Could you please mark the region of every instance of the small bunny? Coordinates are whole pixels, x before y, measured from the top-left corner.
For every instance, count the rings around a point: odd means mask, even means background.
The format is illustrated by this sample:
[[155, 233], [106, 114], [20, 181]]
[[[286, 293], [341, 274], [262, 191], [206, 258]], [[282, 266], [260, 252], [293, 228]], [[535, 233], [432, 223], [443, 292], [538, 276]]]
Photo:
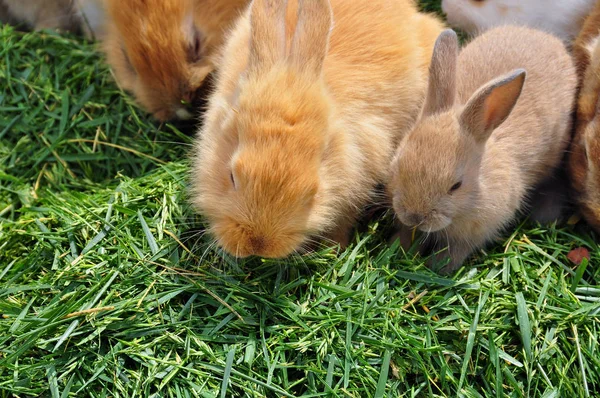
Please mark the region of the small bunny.
[[449, 24], [464, 31], [473, 36], [495, 26], [510, 24], [516, 24], [540, 29], [553, 34], [568, 42], [577, 36], [584, 19], [593, 7], [595, 0], [557, 0], [553, 1], [543, 0], [442, 0], [442, 10], [446, 14]]
[[600, 1], [586, 21], [582, 30], [575, 43], [574, 54], [580, 73], [580, 91], [577, 104], [576, 123], [576, 131], [571, 146], [569, 161], [569, 172], [571, 179], [571, 183], [579, 203], [581, 211], [586, 221], [600, 234], [600, 117], [598, 112], [600, 89]]
[[254, 0], [249, 10], [237, 23], [226, 45], [223, 61], [217, 75], [215, 93], [210, 97], [203, 127], [199, 132], [193, 155], [191, 200], [209, 222], [209, 230], [224, 250], [237, 257], [255, 255], [272, 258], [284, 258], [320, 237], [346, 246], [350, 231], [361, 208], [368, 203], [377, 184], [387, 180], [391, 156], [398, 140], [416, 119], [425, 94], [427, 69], [435, 40], [442, 29], [442, 23], [432, 16], [418, 13], [412, 0], [258, 0]]
[[25, 23], [35, 30], [48, 29], [56, 29], [73, 32], [83, 32], [87, 38], [97, 38], [102, 36], [104, 19], [102, 0], [0, 0], [0, 21], [14, 24]]
[[427, 97], [419, 119], [413, 130], [401, 141], [392, 164], [392, 176], [389, 188], [397, 217], [404, 226], [418, 229], [428, 235], [423, 245], [432, 244], [435, 255], [430, 258], [430, 265], [436, 265], [449, 260], [444, 272], [454, 271], [474, 251], [496, 237], [525, 207], [527, 198], [533, 188], [551, 175], [560, 162], [569, 138], [571, 115], [576, 87], [576, 75], [573, 63], [563, 44], [553, 36], [530, 28], [506, 26], [489, 30], [466, 46], [459, 55], [457, 35], [451, 30], [444, 31], [437, 41], [432, 59]]
[[229, 27], [246, 8], [249, 0], [107, 0], [107, 36], [104, 42], [104, 51], [118, 83], [122, 88], [132, 93], [140, 105], [161, 121], [173, 119], [191, 119], [203, 99], [206, 78], [217, 68], [220, 50]]
[[76, 15], [76, 9], [72, 0], [0, 0], [8, 11], [8, 13], [14, 20], [24, 22], [36, 30], [47, 29], [58, 29], [68, 31], [75, 31], [79, 29], [80, 25], [80, 21]]

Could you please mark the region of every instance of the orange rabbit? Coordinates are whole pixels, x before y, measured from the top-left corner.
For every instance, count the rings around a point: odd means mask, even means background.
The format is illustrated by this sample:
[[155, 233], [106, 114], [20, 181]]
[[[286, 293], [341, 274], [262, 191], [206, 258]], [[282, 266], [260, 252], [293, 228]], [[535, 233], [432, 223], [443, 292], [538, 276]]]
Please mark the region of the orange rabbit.
[[217, 67], [219, 51], [228, 28], [247, 6], [249, 0], [107, 0], [108, 21], [107, 34], [104, 46], [108, 61], [120, 86], [133, 94], [139, 104], [160, 120], [192, 118], [195, 109], [192, 105], [197, 105], [202, 96], [201, 89], [207, 77]]
[[442, 23], [433, 17], [418, 13], [412, 0], [291, 0], [287, 1], [255, 0], [243, 18], [239, 19], [226, 45], [226, 51], [216, 79], [216, 90], [210, 99], [204, 125], [198, 135], [191, 180], [193, 202], [208, 220], [210, 231], [223, 249], [239, 258], [254, 255], [275, 258], [285, 257], [317, 238], [324, 237], [344, 245], [348, 242], [350, 231], [361, 208], [368, 203], [377, 183], [387, 181], [389, 163], [396, 142], [415, 120], [424, 97], [428, 64], [436, 37], [442, 29]]
[[577, 104], [576, 125], [576, 131], [571, 146], [569, 161], [569, 172], [571, 179], [571, 183], [577, 197], [581, 212], [587, 221], [600, 234], [600, 116], [598, 112], [600, 89], [600, 1], [590, 15], [585, 22], [583, 28], [576, 41], [573, 49], [578, 68], [580, 81], [580, 91]]

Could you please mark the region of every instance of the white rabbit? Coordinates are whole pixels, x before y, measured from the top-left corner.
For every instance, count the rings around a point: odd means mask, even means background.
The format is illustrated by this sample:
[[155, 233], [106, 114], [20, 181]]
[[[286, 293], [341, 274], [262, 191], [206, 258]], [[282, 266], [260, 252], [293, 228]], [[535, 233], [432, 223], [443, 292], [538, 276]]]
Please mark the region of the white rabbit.
[[460, 29], [473, 36], [495, 26], [507, 24], [515, 24], [527, 26], [539, 29], [555, 35], [567, 42], [577, 36], [585, 18], [595, 4], [595, 0], [442, 0], [442, 8], [450, 25]]

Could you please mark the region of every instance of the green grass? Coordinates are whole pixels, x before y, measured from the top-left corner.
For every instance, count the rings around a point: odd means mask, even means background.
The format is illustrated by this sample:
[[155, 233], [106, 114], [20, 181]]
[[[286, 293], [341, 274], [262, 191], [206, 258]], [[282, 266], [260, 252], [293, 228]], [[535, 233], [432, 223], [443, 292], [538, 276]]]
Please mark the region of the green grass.
[[[389, 218], [367, 225], [346, 252], [324, 251], [288, 261], [263, 260], [235, 261], [209, 246], [201, 232], [202, 222], [186, 205], [187, 149], [193, 139], [170, 124], [156, 125], [113, 85], [110, 73], [89, 43], [46, 33], [22, 34], [4, 26], [0, 34], [0, 397], [235, 397], [334, 396], [346, 397], [425, 396], [512, 397], [591, 397], [600, 395], [600, 279], [598, 239], [584, 226], [539, 227], [528, 223], [514, 227], [498, 244], [480, 253], [451, 278], [443, 278], [426, 269], [419, 258], [385, 242]], [[583, 246], [591, 250], [591, 263], [575, 268], [565, 257], [572, 248]]]

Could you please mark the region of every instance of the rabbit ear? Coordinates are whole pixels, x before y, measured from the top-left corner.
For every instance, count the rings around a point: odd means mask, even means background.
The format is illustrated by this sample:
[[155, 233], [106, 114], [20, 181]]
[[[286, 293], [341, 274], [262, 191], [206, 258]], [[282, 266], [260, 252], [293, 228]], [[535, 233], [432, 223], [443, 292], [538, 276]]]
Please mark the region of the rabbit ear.
[[485, 142], [491, 134], [510, 114], [519, 98], [525, 81], [526, 71], [522, 69], [518, 69], [504, 76], [494, 80], [479, 89], [468, 101], [460, 117], [460, 124], [480, 142]]
[[456, 73], [459, 45], [456, 33], [450, 29], [446, 29], [438, 37], [435, 44], [429, 69], [429, 75], [428, 90], [422, 115], [426, 116], [448, 110], [454, 105], [456, 94]]
[[290, 50], [290, 63], [301, 70], [310, 72], [318, 75], [320, 74], [327, 51], [330, 32], [332, 27], [333, 19], [332, 12], [329, 0], [298, 0], [298, 19]]
[[287, 5], [287, 0], [253, 0], [251, 7], [250, 16], [251, 28], [249, 69], [255, 71], [268, 69], [279, 60], [284, 59], [285, 53], [285, 20]]
[[600, 40], [597, 39], [596, 43], [590, 43], [585, 50], [589, 51], [590, 61], [584, 72], [581, 90], [579, 96], [577, 108], [577, 118], [578, 122], [590, 122], [598, 114], [600, 86]]
[[600, 117], [596, 117], [587, 127], [583, 135], [583, 143], [586, 155], [588, 170], [594, 173], [598, 173], [598, 165], [600, 162]]

